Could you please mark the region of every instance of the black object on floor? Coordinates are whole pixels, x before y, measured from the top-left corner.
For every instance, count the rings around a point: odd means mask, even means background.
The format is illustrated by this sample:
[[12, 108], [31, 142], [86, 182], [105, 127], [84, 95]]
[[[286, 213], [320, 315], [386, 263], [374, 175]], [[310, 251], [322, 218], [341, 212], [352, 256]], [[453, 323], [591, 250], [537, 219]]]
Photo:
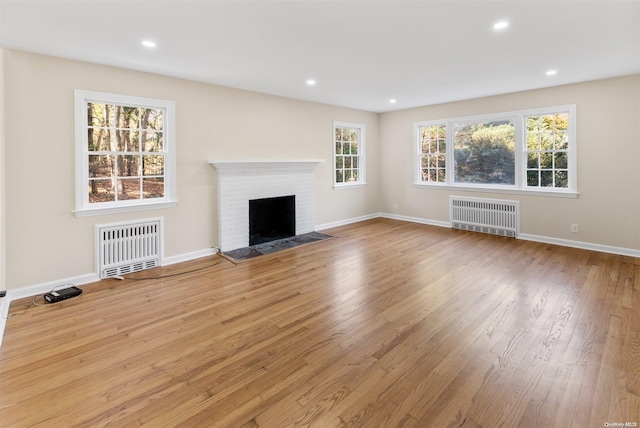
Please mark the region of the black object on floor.
[[83, 293], [80, 288], [73, 286], [66, 288], [49, 292], [44, 295], [45, 301], [49, 303], [53, 303], [78, 296]]

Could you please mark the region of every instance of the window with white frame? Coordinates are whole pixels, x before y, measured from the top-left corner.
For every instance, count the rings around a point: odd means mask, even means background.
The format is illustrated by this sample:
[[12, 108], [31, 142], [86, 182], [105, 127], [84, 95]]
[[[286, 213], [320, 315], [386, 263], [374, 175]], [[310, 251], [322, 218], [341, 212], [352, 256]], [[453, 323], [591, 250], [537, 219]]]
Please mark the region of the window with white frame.
[[358, 185], [366, 184], [365, 175], [365, 125], [353, 124], [341, 122], [333, 122], [334, 136], [334, 187], [338, 187]]
[[572, 195], [577, 194], [576, 171], [576, 156], [575, 105], [530, 110], [423, 122], [414, 124], [417, 153], [416, 168], [416, 184], [420, 185], [501, 191], [543, 192]]
[[168, 101], [76, 90], [75, 96], [76, 150], [76, 216], [171, 206], [175, 206], [174, 102]]
[[569, 112], [526, 116], [526, 146], [527, 166], [526, 175], [527, 187], [538, 188], [550, 187], [555, 188], [567, 188], [569, 184]]
[[432, 125], [426, 125], [418, 127], [418, 132], [420, 156], [420, 178], [421, 182], [446, 183], [446, 160], [447, 156], [446, 143], [446, 124], [434, 124]]

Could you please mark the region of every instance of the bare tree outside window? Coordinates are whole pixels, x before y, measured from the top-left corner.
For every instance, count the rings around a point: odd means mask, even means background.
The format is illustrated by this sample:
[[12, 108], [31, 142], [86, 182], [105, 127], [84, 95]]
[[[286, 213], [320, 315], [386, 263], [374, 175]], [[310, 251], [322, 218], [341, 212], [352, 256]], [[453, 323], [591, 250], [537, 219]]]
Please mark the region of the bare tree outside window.
[[146, 199], [161, 198], [165, 196], [164, 176], [165, 156], [163, 144], [164, 138], [164, 129], [163, 125], [164, 109], [102, 103], [87, 102], [88, 125], [87, 129], [89, 178], [88, 188], [89, 196], [89, 203], [111, 202], [136, 199]]

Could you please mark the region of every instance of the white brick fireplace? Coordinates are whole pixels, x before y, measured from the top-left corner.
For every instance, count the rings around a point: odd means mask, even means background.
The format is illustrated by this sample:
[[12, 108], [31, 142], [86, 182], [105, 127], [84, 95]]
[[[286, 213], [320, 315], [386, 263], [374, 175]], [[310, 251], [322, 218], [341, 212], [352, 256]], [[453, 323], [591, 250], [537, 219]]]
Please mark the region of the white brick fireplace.
[[219, 161], [213, 160], [208, 162], [216, 169], [218, 176], [218, 228], [220, 251], [228, 251], [249, 246], [249, 200], [295, 195], [296, 235], [313, 232], [315, 228], [315, 212], [314, 171], [317, 164], [324, 160], [284, 160], [262, 161]]

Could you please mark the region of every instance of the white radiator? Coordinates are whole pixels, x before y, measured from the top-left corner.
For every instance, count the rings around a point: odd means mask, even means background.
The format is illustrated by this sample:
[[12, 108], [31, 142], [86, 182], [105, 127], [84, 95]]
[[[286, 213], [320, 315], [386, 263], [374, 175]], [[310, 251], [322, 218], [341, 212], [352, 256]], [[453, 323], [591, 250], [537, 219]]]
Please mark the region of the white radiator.
[[516, 237], [519, 229], [519, 201], [485, 199], [450, 196], [449, 204], [450, 210], [450, 221], [453, 228], [467, 230], [512, 237]]
[[108, 278], [160, 266], [162, 253], [162, 218], [158, 218], [139, 221], [134, 223], [129, 222], [95, 225], [96, 264], [100, 278]]

